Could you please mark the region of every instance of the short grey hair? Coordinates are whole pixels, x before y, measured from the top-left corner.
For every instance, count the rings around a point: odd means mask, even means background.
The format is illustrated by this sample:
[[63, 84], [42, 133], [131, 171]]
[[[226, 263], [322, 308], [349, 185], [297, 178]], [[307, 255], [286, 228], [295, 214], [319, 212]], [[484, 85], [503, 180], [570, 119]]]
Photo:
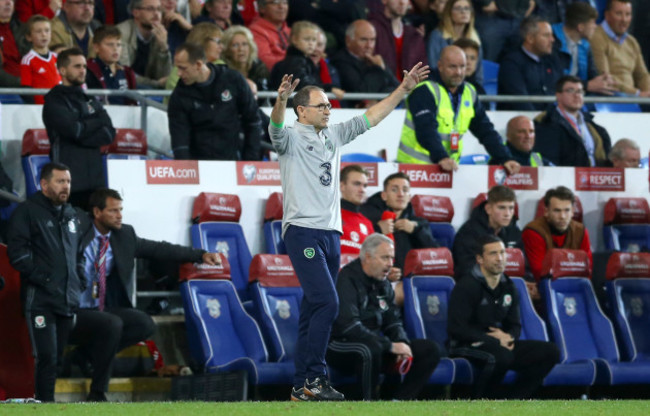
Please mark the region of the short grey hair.
[[128, 12], [132, 15], [134, 10], [142, 6], [143, 0], [131, 0], [128, 5], [127, 8]]
[[522, 42], [526, 40], [526, 37], [530, 34], [535, 35], [539, 30], [539, 23], [548, 23], [548, 21], [536, 15], [531, 15], [523, 20], [520, 25], [519, 31]]
[[640, 151], [640, 149], [637, 143], [631, 139], [627, 138], [621, 138], [613, 145], [607, 158], [612, 162], [616, 160], [622, 160], [624, 157], [624, 153], [626, 149], [630, 149]]
[[366, 238], [363, 243], [360, 250], [359, 258], [363, 261], [367, 254], [374, 255], [377, 249], [381, 244], [386, 243], [391, 244], [389, 245], [394, 246], [394, 241], [382, 234], [378, 233], [373, 233]]

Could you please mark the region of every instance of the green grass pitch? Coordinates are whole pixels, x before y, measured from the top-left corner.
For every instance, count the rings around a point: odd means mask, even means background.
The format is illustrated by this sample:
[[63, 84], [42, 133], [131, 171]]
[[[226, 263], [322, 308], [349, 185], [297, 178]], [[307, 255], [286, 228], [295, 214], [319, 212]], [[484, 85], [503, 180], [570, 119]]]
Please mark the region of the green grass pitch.
[[650, 401], [629, 400], [521, 401], [460, 401], [379, 402], [302, 403], [282, 402], [249, 402], [227, 403], [183, 402], [120, 403], [28, 404], [0, 404], [0, 415], [16, 415], [37, 414], [71, 416], [81, 415], [150, 416], [162, 416], [181, 415], [196, 416], [200, 415], [221, 416], [241, 415], [246, 416], [269, 416], [273, 415], [292, 416], [332, 416], [336, 415], [369, 416], [405, 416], [412, 415], [423, 416], [430, 415], [441, 416], [454, 415], [503, 416], [546, 415], [553, 416], [568, 415], [573, 416], [650, 415]]

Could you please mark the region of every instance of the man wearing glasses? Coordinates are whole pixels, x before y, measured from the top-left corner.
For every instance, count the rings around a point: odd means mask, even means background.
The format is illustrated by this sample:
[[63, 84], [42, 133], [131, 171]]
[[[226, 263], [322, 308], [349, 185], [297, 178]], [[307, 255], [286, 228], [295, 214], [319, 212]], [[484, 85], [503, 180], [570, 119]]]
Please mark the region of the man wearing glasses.
[[557, 166], [591, 167], [596, 166], [606, 166], [608, 162], [607, 156], [611, 147], [610, 137], [606, 130], [593, 122], [593, 115], [583, 110], [584, 98], [583, 84], [580, 78], [568, 75], [560, 78], [556, 84], [556, 103], [550, 104], [545, 111], [535, 118], [536, 140], [534, 150]]
[[121, 32], [124, 46], [119, 61], [122, 66], [129, 66], [136, 72], [136, 81], [138, 85], [153, 88], [164, 88], [166, 80], [171, 70], [171, 55], [169, 51], [167, 39], [167, 31], [162, 23], [162, 9], [160, 0], [132, 0], [129, 4], [129, 10], [134, 17], [117, 25]]
[[305, 86], [293, 97], [293, 109], [298, 119], [291, 128], [284, 125], [287, 101], [300, 81], [285, 73], [278, 91], [278, 96], [272, 111], [269, 132], [274, 147], [279, 156], [282, 186], [284, 198], [283, 237], [290, 258], [304, 292], [300, 313], [299, 330], [295, 354], [296, 372], [290, 399], [296, 401], [319, 400], [343, 400], [345, 396], [330, 386], [326, 370], [325, 355], [332, 325], [338, 313], [338, 298], [335, 287], [340, 261], [340, 236], [342, 231], [339, 182], [340, 160], [340, 148], [383, 120], [417, 84], [428, 77], [429, 68], [419, 63], [408, 72], [404, 70], [402, 83], [386, 98], [368, 109], [365, 113], [346, 122], [329, 126], [331, 105], [323, 90], [314, 86]]
[[93, 19], [94, 15], [94, 0], [68, 0], [63, 4], [61, 13], [52, 20], [52, 36], [50, 46], [60, 45], [66, 48], [75, 47], [79, 47], [84, 53], [85, 57], [94, 57], [94, 52], [91, 47], [89, 56], [89, 48], [92, 43], [93, 33], [101, 24]]

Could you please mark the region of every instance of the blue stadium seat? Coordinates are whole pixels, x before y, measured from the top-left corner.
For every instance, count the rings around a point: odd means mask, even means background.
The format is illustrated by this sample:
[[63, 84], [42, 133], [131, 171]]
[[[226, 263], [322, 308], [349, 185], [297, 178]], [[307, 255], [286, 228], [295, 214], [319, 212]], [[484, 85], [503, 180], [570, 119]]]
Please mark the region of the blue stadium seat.
[[617, 333], [618, 344], [624, 360], [634, 362], [646, 362], [650, 360], [650, 307], [650, 253], [613, 253], [608, 262], [606, 272], [606, 277], [608, 281], [606, 285], [611, 314]]
[[649, 158], [647, 157], [642, 157], [640, 161], [640, 167], [646, 169], [650, 168], [649, 167]]
[[[549, 341], [545, 324], [535, 310], [526, 286], [525, 280], [521, 277], [525, 276], [525, 260], [521, 250], [514, 248], [506, 248], [507, 264], [506, 272], [517, 288], [520, 300], [521, 333], [519, 339], [524, 340], [536, 340]], [[566, 385], [589, 386], [594, 383], [596, 375], [596, 365], [591, 359], [569, 363], [563, 362], [556, 365], [546, 377], [543, 385]], [[516, 372], [509, 371], [506, 375], [504, 382], [516, 382]]]
[[445, 196], [423, 195], [414, 195], [411, 202], [416, 215], [426, 219], [430, 222], [430, 228], [433, 236], [440, 245], [452, 249], [455, 236], [455, 229], [451, 224], [454, 214], [454, 208], [450, 198]]
[[268, 362], [268, 355], [259, 326], [251, 316], [246, 313], [234, 286], [230, 280], [214, 280], [227, 278], [226, 266], [213, 274], [203, 266], [193, 274], [180, 275], [186, 280], [179, 286], [184, 305], [189, 346], [194, 362], [203, 370], [209, 373], [213, 372], [245, 370], [248, 374], [249, 383], [254, 385], [263, 384], [291, 384], [295, 370], [293, 362]]
[[589, 259], [585, 252], [576, 250], [551, 249], [544, 260], [543, 273], [552, 275], [552, 279], [543, 279], [540, 284], [540, 290], [546, 306], [548, 322], [556, 344], [560, 349], [563, 362], [593, 360], [596, 365], [596, 384], [607, 385], [632, 384], [645, 384], [650, 382], [650, 362], [622, 362], [619, 355], [613, 325], [601, 310], [589, 278]]
[[281, 192], [274, 192], [269, 197], [266, 204], [263, 229], [264, 236], [266, 247], [266, 252], [270, 254], [287, 254], [285, 245], [282, 239], [282, 227], [283, 205], [283, 198]]
[[429, 339], [435, 341], [442, 351], [444, 356], [428, 382], [435, 384], [473, 384], [473, 371], [470, 362], [463, 358], [447, 358], [446, 344], [447, 340], [447, 312], [449, 297], [454, 286], [453, 273], [453, 262], [451, 253], [446, 247], [437, 249], [419, 249], [410, 251], [405, 261], [404, 274], [404, 325], [409, 336], [413, 338]]
[[353, 162], [357, 163], [370, 162], [386, 162], [386, 160], [378, 156], [362, 153], [350, 153], [346, 154], [341, 154], [341, 162]]
[[607, 250], [631, 252], [647, 251], [650, 247], [650, 206], [645, 198], [610, 198], [605, 205], [603, 227], [604, 244]]
[[638, 113], [642, 111], [639, 105], [635, 103], [594, 103], [595, 110], [598, 112], [631, 112]]
[[459, 164], [464, 165], [487, 165], [490, 158], [490, 156], [486, 154], [470, 154], [461, 156], [459, 160]]
[[40, 171], [43, 165], [50, 162], [49, 154], [50, 150], [50, 143], [45, 129], [29, 129], [25, 131], [22, 139], [21, 162], [25, 178], [26, 195], [29, 196], [40, 190]]
[[290, 261], [287, 255], [259, 254], [252, 258], [249, 274], [251, 298], [254, 306], [255, 317], [260, 325], [272, 360], [279, 362], [289, 361], [293, 362], [298, 331], [299, 314], [303, 293]]
[[24, 102], [21, 96], [16, 94], [1, 94], [0, 97], [0, 103], [5, 104], [24, 104]]
[[241, 212], [241, 204], [238, 195], [210, 193], [201, 192], [194, 202], [192, 219], [195, 224], [191, 226], [191, 239], [193, 247], [201, 248], [210, 252], [218, 252], [227, 257], [230, 264], [232, 281], [240, 298], [247, 302], [249, 295], [247, 288], [248, 284], [248, 275], [251, 258], [251, 254], [241, 226], [238, 222]]

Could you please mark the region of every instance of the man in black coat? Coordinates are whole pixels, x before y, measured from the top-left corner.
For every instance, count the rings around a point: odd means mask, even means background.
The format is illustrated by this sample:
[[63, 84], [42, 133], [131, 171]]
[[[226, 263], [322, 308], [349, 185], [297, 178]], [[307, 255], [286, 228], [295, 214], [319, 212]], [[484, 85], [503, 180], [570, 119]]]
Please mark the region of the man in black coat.
[[95, 189], [106, 186], [100, 147], [112, 143], [116, 133], [109, 116], [99, 101], [85, 94], [82, 88], [86, 77], [86, 58], [79, 48], [70, 48], [58, 54], [57, 67], [62, 77], [62, 84], [56, 86], [46, 95], [43, 110], [43, 119], [51, 145], [50, 156], [53, 162], [63, 163], [70, 167], [70, 173], [73, 178], [70, 200], [70, 204], [86, 209], [88, 205], [88, 198]]
[[[203, 46], [185, 43], [177, 48], [174, 60], [180, 79], [170, 98], [168, 112], [168, 118], [172, 149], [175, 159], [216, 160], [260, 160], [261, 123], [256, 101], [250, 88], [241, 74], [222, 65], [214, 65], [206, 62]], [[243, 134], [243, 144], [239, 138]]]
[[332, 56], [331, 63], [337, 70], [340, 76], [342, 89], [348, 92], [388, 93], [395, 89], [399, 83], [393, 74], [387, 70], [381, 55], [374, 53], [376, 40], [376, 32], [371, 23], [366, 20], [356, 20], [347, 27], [345, 39], [345, 47]]
[[[504, 95], [551, 95], [557, 79], [563, 75], [566, 64], [553, 49], [554, 38], [550, 24], [536, 16], [531, 16], [522, 22], [520, 31], [523, 42], [520, 46], [506, 55], [500, 64], [498, 79], [498, 93]], [[533, 103], [524, 101], [519, 103], [499, 103], [497, 107], [500, 110], [521, 110], [532, 111], [544, 109], [544, 104]]]
[[404, 360], [412, 360], [412, 364], [395, 395], [395, 399], [401, 400], [416, 399], [421, 389], [425, 385], [440, 360], [439, 349], [435, 342], [425, 339], [409, 339], [404, 329], [399, 308], [393, 303], [394, 295], [390, 282], [387, 277], [392, 267], [394, 256], [393, 242], [387, 237], [376, 232], [367, 237], [362, 245], [359, 258], [348, 264], [340, 271], [336, 285], [340, 304], [338, 316], [332, 328], [331, 341], [328, 347], [327, 363], [344, 371], [354, 370], [361, 380], [363, 400], [376, 399], [380, 373], [385, 370]]
[[[61, 365], [61, 357], [74, 321], [74, 315], [79, 303], [80, 294], [83, 289], [83, 281], [77, 273], [77, 254], [80, 237], [80, 213], [67, 203], [70, 193], [70, 172], [67, 166], [55, 163], [48, 163], [41, 169], [40, 190], [17, 207], [9, 221], [7, 253], [11, 264], [21, 275], [21, 297], [32, 346], [32, 353], [35, 359], [35, 399], [43, 401], [54, 402], [54, 390], [57, 373], [57, 365]], [[3, 334], [8, 338], [12, 334]]]
[[[519, 340], [521, 325], [518, 292], [514, 284], [504, 272], [506, 264], [505, 248], [503, 242], [495, 235], [487, 234], [479, 238], [476, 253], [477, 265], [457, 282], [450, 296], [448, 312], [448, 328], [450, 355], [466, 358], [481, 369], [475, 380], [473, 398], [494, 398], [504, 396], [508, 398], [521, 399], [529, 398], [542, 383], [545, 377], [560, 359], [560, 353], [557, 346], [549, 342], [534, 340]], [[518, 374], [517, 382], [509, 387], [505, 394], [499, 393], [499, 385], [508, 370], [515, 370]]]
[[[201, 262], [211, 265], [221, 263], [217, 254], [168, 243], [138, 238], [132, 226], [122, 223], [122, 199], [118, 192], [110, 189], [99, 189], [90, 196], [90, 205], [93, 215], [92, 222], [87, 219], [83, 225], [79, 252], [81, 267], [81, 272], [87, 288], [81, 295], [80, 306], [75, 327], [70, 337], [70, 342], [78, 345], [77, 357], [88, 359], [94, 369], [88, 401], [105, 401], [114, 357], [117, 352], [126, 347], [147, 339], [155, 330], [153, 320], [145, 313], [134, 308], [134, 289], [133, 274], [135, 258], [148, 258], [162, 261]], [[102, 244], [106, 244], [105, 257], [101, 256]]]
[[549, 105], [546, 110], [535, 118], [536, 143], [533, 149], [557, 166], [589, 167], [598, 166], [605, 166], [609, 163], [607, 157], [611, 147], [611, 141], [609, 135], [605, 129], [593, 122], [593, 115], [583, 110], [584, 100], [584, 91], [582, 81], [577, 77], [568, 75], [560, 78], [556, 84], [556, 103]]

